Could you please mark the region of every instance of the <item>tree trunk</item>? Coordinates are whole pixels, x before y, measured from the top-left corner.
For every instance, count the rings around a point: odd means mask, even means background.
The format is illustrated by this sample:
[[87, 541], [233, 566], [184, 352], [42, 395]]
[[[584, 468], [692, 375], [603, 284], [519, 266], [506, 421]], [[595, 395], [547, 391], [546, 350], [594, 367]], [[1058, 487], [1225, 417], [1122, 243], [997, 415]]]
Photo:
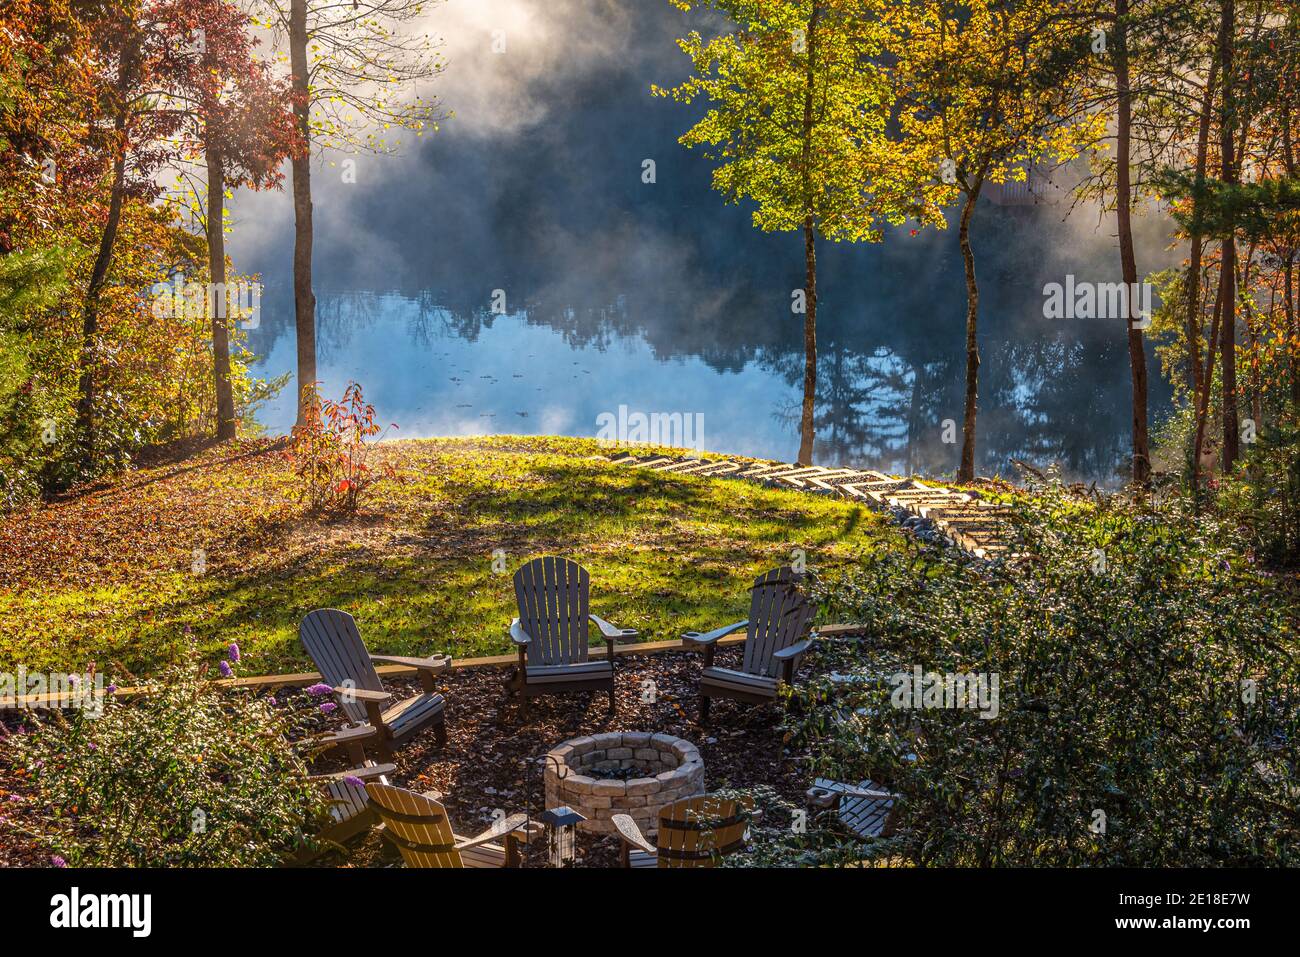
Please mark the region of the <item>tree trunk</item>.
[[[1219, 344], [1221, 365], [1223, 446], [1221, 458], [1222, 470], [1227, 475], [1240, 454], [1235, 361], [1236, 263], [1235, 238], [1231, 224], [1222, 244], [1221, 268], [1223, 275], [1223, 312]], [[1234, 0], [1222, 0], [1219, 44], [1223, 81], [1221, 137], [1222, 149], [1222, 179], [1230, 186], [1236, 183], [1235, 142], [1235, 105], [1234, 58], [1235, 11]]]
[[[1294, 343], [1300, 343], [1300, 326], [1294, 304], [1294, 266], [1288, 259], [1285, 269], [1285, 314], [1287, 318], [1287, 328]], [[1291, 374], [1291, 398], [1294, 413], [1300, 414], [1300, 355], [1297, 351], [1297, 347], [1292, 345], [1289, 365]]]
[[206, 298], [212, 313], [213, 364], [216, 405], [216, 437], [223, 442], [236, 437], [236, 426], [230, 368], [229, 329], [229, 298], [226, 291], [226, 266], [224, 248], [223, 213], [224, 209], [224, 163], [220, 151], [209, 142], [205, 150], [208, 176], [207, 195], [207, 239], [209, 251], [211, 294]]
[[973, 251], [970, 241], [970, 225], [982, 184], [982, 178], [969, 191], [961, 214], [959, 236], [964, 265], [967, 295], [966, 342], [966, 386], [961, 459], [957, 477], [958, 482], [970, 482], [974, 480], [975, 464], [979, 358], [977, 332], [979, 293], [976, 277]]
[[135, 48], [133, 40], [132, 45], [123, 51], [117, 79], [117, 114], [114, 121], [115, 151], [109, 211], [83, 305], [82, 339], [78, 388], [77, 427], [80, 444], [80, 463], [83, 470], [89, 471], [93, 466], [95, 450], [95, 379], [98, 360], [98, 318], [99, 300], [111, 264], [124, 201], [127, 146], [126, 126], [129, 96], [135, 68]]
[[[1287, 247], [1284, 274], [1284, 304], [1288, 331], [1294, 343], [1300, 343], [1300, 324], [1297, 320], [1297, 312], [1295, 306], [1294, 248]], [[1289, 177], [1296, 177], [1296, 168], [1293, 139], [1291, 132], [1291, 111], [1285, 110], [1282, 117], [1283, 153], [1286, 172]], [[1300, 415], [1300, 354], [1294, 344], [1290, 352], [1289, 366], [1291, 375], [1291, 398], [1294, 412]]]
[[816, 282], [815, 230], [812, 215], [806, 218], [804, 228], [805, 260], [806, 276], [805, 280], [806, 308], [804, 320], [804, 339], [805, 361], [801, 423], [801, 436], [798, 463], [804, 465], [812, 465], [815, 439], [815, 404], [817, 373], [816, 307], [817, 301]]
[[924, 362], [913, 365], [913, 380], [910, 391], [909, 409], [907, 420], [906, 475], [910, 476], [916, 473], [916, 449], [919, 421], [922, 375], [925, 367]]
[[802, 125], [802, 174], [806, 215], [804, 225], [806, 307], [804, 321], [805, 365], [800, 430], [800, 447], [797, 462], [803, 465], [812, 465], [815, 440], [815, 407], [817, 378], [816, 303], [815, 206], [812, 177], [812, 141], [814, 125], [814, 93], [816, 74], [817, 27], [820, 15], [820, 5], [814, 1], [810, 10], [806, 41], [807, 55], [804, 106]]
[[221, 151], [208, 144], [207, 152], [208, 168], [208, 277], [212, 282], [212, 294], [207, 297], [212, 310], [212, 369], [217, 400], [217, 438], [223, 442], [235, 437], [235, 407], [234, 390], [230, 383], [230, 298], [226, 294], [226, 245], [225, 232], [221, 227], [225, 204], [226, 186], [225, 165], [221, 158]]
[[1236, 289], [1235, 275], [1236, 265], [1235, 243], [1230, 238], [1223, 243], [1222, 262], [1225, 291], [1219, 345], [1221, 367], [1223, 448], [1221, 460], [1222, 470], [1227, 475], [1240, 455], [1240, 448], [1235, 357]]
[[[317, 378], [315, 334], [315, 299], [312, 284], [312, 258], [313, 236], [310, 166], [311, 152], [309, 147], [302, 154], [291, 158], [292, 184], [295, 218], [295, 236], [293, 270], [297, 356], [297, 424], [305, 423], [305, 390], [315, 385]], [[294, 99], [293, 109], [304, 142], [310, 143], [309, 115], [310, 111], [309, 72], [307, 53], [307, 0], [291, 0], [289, 34], [292, 91]]]
[[1196, 192], [1193, 197], [1190, 263], [1185, 287], [1186, 305], [1186, 334], [1188, 353], [1188, 382], [1193, 408], [1197, 407], [1202, 386], [1200, 349], [1201, 303], [1200, 275], [1204, 248], [1204, 240], [1200, 223], [1200, 192], [1204, 189], [1207, 168], [1209, 139], [1218, 64], [1216, 55], [1207, 78], [1199, 121], [1195, 170]]
[[99, 298], [111, 263], [116, 236], [119, 227], [124, 194], [125, 157], [123, 152], [115, 161], [109, 212], [84, 303], [77, 420], [81, 446], [81, 466], [88, 471], [93, 465], [95, 449], [95, 377], [98, 360], [97, 338]]
[[[1247, 403], [1250, 409], [1253, 426], [1257, 434], [1264, 424], [1261, 372], [1257, 364], [1252, 364], [1248, 367], [1247, 380]], [[1248, 347], [1252, 355], [1258, 355], [1260, 323], [1261, 318], [1253, 308], [1251, 301], [1247, 298], [1242, 301], [1243, 318]], [[1237, 288], [1249, 290], [1251, 281], [1251, 266], [1257, 251], [1257, 245], [1253, 240], [1249, 245], [1242, 260], [1241, 274], [1237, 279]], [[1274, 306], [1270, 304], [1270, 316], [1272, 315]]]
[[1192, 488], [1194, 497], [1199, 506], [1200, 482], [1200, 467], [1208, 416], [1208, 410], [1216, 353], [1214, 345], [1218, 337], [1222, 318], [1224, 295], [1224, 277], [1221, 270], [1218, 292], [1212, 316], [1210, 335], [1207, 341], [1206, 362], [1202, 377], [1205, 387], [1201, 391], [1199, 402], [1196, 411], [1196, 423], [1192, 462]]
[[[1300, 415], [1300, 351], [1296, 348], [1300, 341], [1300, 323], [1295, 304], [1294, 260], [1295, 250], [1289, 245], [1286, 251], [1285, 276], [1285, 312], [1287, 319], [1287, 328], [1293, 342], [1289, 363], [1291, 378], [1291, 398], [1294, 412]], [[1283, 141], [1283, 156], [1287, 176], [1294, 178], [1297, 173], [1291, 123], [1293, 114], [1291, 109], [1283, 109], [1281, 118]], [[1295, 79], [1294, 67], [1287, 74], [1286, 103], [1294, 103]], [[1288, 22], [1288, 34], [1293, 50], [1296, 38], [1295, 28], [1297, 12], [1293, 7]]]
[[[1116, 198], [1118, 233], [1123, 281], [1130, 290], [1135, 290], [1138, 279], [1131, 220], [1132, 206], [1131, 173], [1130, 169], [1132, 101], [1127, 43], [1127, 21], [1130, 0], [1115, 0], [1116, 25], [1113, 58], [1117, 97]], [[1148, 431], [1148, 387], [1143, 336], [1141, 330], [1134, 328], [1136, 297], [1129, 295], [1128, 300], [1128, 314], [1125, 318], [1132, 383], [1132, 458], [1131, 471], [1133, 482], [1146, 485], [1150, 476], [1150, 461]]]

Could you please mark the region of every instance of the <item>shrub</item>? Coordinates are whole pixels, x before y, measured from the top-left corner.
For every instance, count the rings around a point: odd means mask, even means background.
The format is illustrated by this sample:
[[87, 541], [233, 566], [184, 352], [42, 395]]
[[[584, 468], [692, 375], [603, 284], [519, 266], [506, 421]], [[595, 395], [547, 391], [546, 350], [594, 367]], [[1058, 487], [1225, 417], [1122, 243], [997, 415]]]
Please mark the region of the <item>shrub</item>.
[[375, 407], [365, 402], [361, 385], [353, 382], [347, 386], [340, 402], [320, 398], [317, 384], [305, 388], [307, 420], [294, 428], [290, 454], [300, 497], [313, 510], [355, 513], [363, 498], [379, 480], [395, 478], [393, 466], [387, 462], [372, 468], [369, 457], [375, 445], [370, 440], [384, 431], [375, 421]]
[[1227, 518], [1242, 529], [1252, 550], [1261, 560], [1280, 568], [1300, 567], [1300, 430], [1293, 415], [1262, 431], [1255, 443], [1247, 446], [1246, 465], [1242, 472], [1221, 483], [1216, 504]]
[[[174, 272], [203, 277], [209, 255], [204, 240], [175, 226], [169, 208], [152, 205], [136, 197], [124, 203], [118, 254], [102, 294], [94, 374], [94, 451], [87, 459], [76, 420], [82, 365], [82, 303], [99, 239], [95, 218], [64, 210], [73, 219], [62, 227], [47, 224], [0, 259], [0, 508], [17, 507], [40, 493], [56, 492], [125, 466], [146, 445], [207, 434], [214, 424], [215, 395], [210, 318], [193, 310], [156, 311], [152, 290]], [[231, 373], [237, 410], [247, 425], [257, 404], [273, 392], [278, 382], [262, 383], [248, 372], [251, 355], [243, 346], [246, 333], [235, 324], [231, 331]], [[47, 235], [59, 235], [58, 244], [49, 244]]]
[[[792, 736], [812, 749], [814, 774], [854, 782], [868, 778], [902, 795], [898, 837], [872, 846], [852, 845], [858, 857], [895, 857], [918, 865], [1193, 866], [1300, 864], [1300, 818], [1293, 801], [1300, 744], [1300, 678], [1295, 655], [1296, 596], [1243, 561], [1231, 534], [1206, 519], [1198, 523], [1178, 502], [1157, 507], [1117, 499], [1088, 504], [1054, 489], [1019, 507], [1021, 561], [981, 564], [951, 552], [917, 546], [909, 553], [870, 554], [848, 579], [820, 586], [830, 618], [864, 623], [866, 638], [820, 644], [818, 674], [796, 691]], [[914, 667], [941, 674], [995, 673], [999, 678], [999, 715], [987, 721], [971, 710], [894, 707], [892, 675]], [[785, 837], [768, 855], [790, 861], [827, 848]]]
[[770, 786], [759, 785], [735, 790], [723, 790], [717, 793], [730, 797], [749, 796], [754, 802], [754, 812], [749, 816], [746, 845], [740, 850], [721, 858], [720, 866], [736, 868], [755, 867], [792, 867], [845, 866], [857, 863], [862, 856], [861, 849], [838, 832], [826, 817], [803, 816], [807, 809], [786, 799]]
[[34, 785], [42, 822], [38, 838], [71, 866], [265, 866], [277, 863], [306, 830], [312, 833], [322, 821], [322, 792], [307, 780], [303, 759], [287, 737], [293, 718], [248, 693], [222, 693], [192, 662], [168, 669], [156, 679], [157, 693], [126, 703], [107, 702], [100, 718], [81, 710], [68, 719], [58, 712], [27, 734], [15, 736], [18, 762]]

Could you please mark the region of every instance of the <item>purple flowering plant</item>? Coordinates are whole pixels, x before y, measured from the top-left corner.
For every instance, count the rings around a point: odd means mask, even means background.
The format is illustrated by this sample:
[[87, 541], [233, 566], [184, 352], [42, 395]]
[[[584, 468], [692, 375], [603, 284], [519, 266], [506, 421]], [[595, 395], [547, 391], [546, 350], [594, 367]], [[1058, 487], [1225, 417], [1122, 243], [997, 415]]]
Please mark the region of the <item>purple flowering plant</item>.
[[[29, 831], [46, 848], [53, 866], [86, 867], [275, 866], [299, 848], [303, 834], [315, 833], [329, 817], [324, 791], [307, 777], [312, 747], [306, 733], [319, 729], [320, 715], [271, 704], [265, 696], [215, 685], [198, 658], [192, 656], [148, 678], [153, 692], [107, 706], [97, 718], [83, 711], [37, 723], [27, 734], [12, 737], [15, 765], [24, 769], [34, 792], [27, 807], [36, 808]], [[195, 834], [189, 816], [176, 809], [197, 807], [206, 809], [206, 831]], [[233, 643], [218, 668], [228, 677], [241, 656]]]

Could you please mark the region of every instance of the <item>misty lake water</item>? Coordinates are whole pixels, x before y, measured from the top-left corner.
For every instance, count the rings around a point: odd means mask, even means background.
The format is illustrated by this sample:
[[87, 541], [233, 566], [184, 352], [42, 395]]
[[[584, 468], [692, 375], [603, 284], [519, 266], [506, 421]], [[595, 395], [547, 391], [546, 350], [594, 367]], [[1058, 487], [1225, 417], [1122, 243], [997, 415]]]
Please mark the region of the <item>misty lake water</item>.
[[[560, 60], [528, 47], [526, 30], [513, 59], [488, 54], [489, 32], [457, 31], [447, 72], [434, 87], [457, 113], [437, 134], [391, 157], [359, 157], [349, 170], [323, 162], [315, 174], [319, 375], [331, 396], [355, 379], [399, 437], [493, 434], [597, 435], [600, 414], [629, 411], [703, 414], [702, 449], [788, 460], [795, 456], [803, 363], [802, 317], [791, 312], [791, 292], [803, 285], [802, 238], [797, 234], [763, 234], [751, 227], [749, 206], [728, 205], [710, 188], [711, 163], [675, 142], [697, 112], [648, 94], [651, 83], [672, 84], [685, 75], [686, 60], [671, 43], [688, 22], [665, 3], [574, 1], [538, 8], [534, 30], [587, 29], [588, 42]], [[1013, 459], [1061, 467], [1066, 476], [1108, 482], [1123, 465], [1129, 440], [1129, 369], [1122, 320], [1044, 318], [1044, 285], [1064, 281], [1118, 282], [1119, 261], [1112, 219], [1087, 206], [1075, 210], [1049, 186], [1041, 203], [1006, 197], [981, 204], [973, 228], [981, 293], [980, 470], [1011, 474]], [[962, 421], [965, 293], [955, 226], [947, 231], [892, 229], [881, 244], [819, 246], [819, 373], [817, 462], [937, 474], [954, 471], [960, 445], [944, 442], [944, 420]], [[248, 337], [258, 375], [292, 372], [295, 359], [290, 276], [292, 207], [286, 194], [239, 195], [231, 250], [237, 268], [264, 278], [260, 325]], [[1165, 223], [1140, 219], [1139, 268], [1146, 272], [1165, 266]], [[271, 433], [292, 426], [294, 382], [258, 413]], [[1153, 417], [1167, 408], [1168, 396], [1153, 365]], [[641, 179], [645, 159], [655, 160], [655, 183]], [[504, 311], [492, 311], [495, 290], [504, 293]]]

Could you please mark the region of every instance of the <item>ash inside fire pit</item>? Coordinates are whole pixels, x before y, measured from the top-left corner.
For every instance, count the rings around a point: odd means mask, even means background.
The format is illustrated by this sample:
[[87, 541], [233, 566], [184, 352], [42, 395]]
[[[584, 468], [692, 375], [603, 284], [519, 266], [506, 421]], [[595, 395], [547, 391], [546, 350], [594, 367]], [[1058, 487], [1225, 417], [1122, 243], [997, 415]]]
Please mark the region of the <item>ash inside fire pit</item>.
[[657, 830], [657, 813], [662, 806], [682, 798], [704, 793], [704, 764], [694, 744], [671, 735], [640, 732], [614, 732], [572, 739], [547, 752], [545, 764], [545, 787], [547, 807], [567, 805], [576, 809], [588, 819], [578, 827], [591, 832], [614, 833], [612, 817], [620, 812], [632, 816], [644, 834]]
[[603, 780], [617, 780], [628, 781], [645, 775], [645, 770], [637, 767], [606, 767], [602, 768], [591, 767], [583, 769], [586, 775]]

